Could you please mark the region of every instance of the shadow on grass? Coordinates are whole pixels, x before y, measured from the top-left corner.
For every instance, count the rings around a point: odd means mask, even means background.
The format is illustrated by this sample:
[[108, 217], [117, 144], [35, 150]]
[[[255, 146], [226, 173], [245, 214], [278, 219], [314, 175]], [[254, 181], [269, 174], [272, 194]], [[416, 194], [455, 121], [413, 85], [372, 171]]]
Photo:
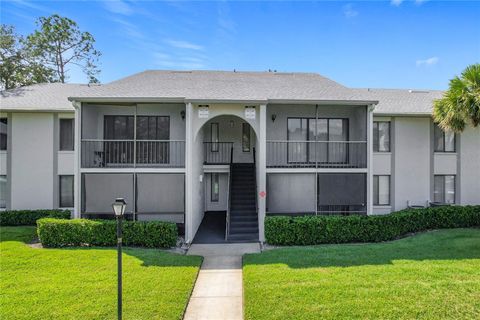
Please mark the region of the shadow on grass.
[[325, 245], [301, 247], [287, 247], [265, 251], [260, 254], [251, 254], [244, 257], [244, 266], [276, 264], [285, 264], [292, 268], [344, 267], [368, 265], [387, 265], [399, 260], [415, 260], [415, 261], [480, 259], [480, 229], [450, 229], [427, 232], [392, 242], [369, 244], [355, 244]]
[[[201, 257], [189, 256], [168, 252], [162, 249], [146, 248], [123, 247], [123, 254], [125, 254], [136, 258], [142, 261], [142, 266], [149, 267], [149, 266], [164, 267], [199, 267], [201, 263]], [[17, 242], [25, 244], [29, 244], [36, 236], [36, 227], [0, 227], [0, 242]], [[91, 250], [100, 251], [116, 251], [116, 247], [66, 247], [64, 248], [47, 248], [31, 249], [34, 250], [50, 250], [73, 251], [87, 251]], [[112, 262], [116, 263], [116, 255], [114, 260]]]

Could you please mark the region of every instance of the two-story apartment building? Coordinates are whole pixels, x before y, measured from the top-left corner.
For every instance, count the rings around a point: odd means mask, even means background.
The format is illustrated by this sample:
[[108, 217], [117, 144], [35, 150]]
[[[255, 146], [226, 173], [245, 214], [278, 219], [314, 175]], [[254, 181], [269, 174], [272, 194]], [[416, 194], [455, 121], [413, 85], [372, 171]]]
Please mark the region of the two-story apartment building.
[[459, 135], [440, 131], [430, 117], [433, 100], [441, 97], [442, 92], [380, 89], [350, 89], [317, 74], [303, 73], [188, 71], [146, 71], [105, 85], [37, 85], [2, 93], [2, 127], [1, 176], [3, 206], [11, 209], [71, 207], [75, 217], [112, 217], [111, 204], [116, 197], [126, 198], [127, 211], [132, 219], [173, 221], [185, 227], [185, 240], [192, 243], [205, 215], [214, 212], [222, 220], [216, 227], [228, 241], [264, 241], [263, 222], [267, 214], [384, 214], [411, 206], [425, 206], [433, 203], [480, 204], [480, 128], [469, 128]]

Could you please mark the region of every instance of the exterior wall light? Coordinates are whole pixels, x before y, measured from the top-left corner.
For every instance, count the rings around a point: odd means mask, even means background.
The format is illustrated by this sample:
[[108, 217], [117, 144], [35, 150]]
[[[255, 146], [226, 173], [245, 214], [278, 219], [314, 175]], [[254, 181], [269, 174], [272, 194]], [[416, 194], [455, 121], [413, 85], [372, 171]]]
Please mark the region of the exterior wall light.
[[182, 120], [185, 120], [185, 114], [186, 116], [185, 110], [182, 110], [180, 113]]
[[271, 116], [272, 122], [275, 122], [277, 116], [275, 115], [277, 114], [272, 114]]

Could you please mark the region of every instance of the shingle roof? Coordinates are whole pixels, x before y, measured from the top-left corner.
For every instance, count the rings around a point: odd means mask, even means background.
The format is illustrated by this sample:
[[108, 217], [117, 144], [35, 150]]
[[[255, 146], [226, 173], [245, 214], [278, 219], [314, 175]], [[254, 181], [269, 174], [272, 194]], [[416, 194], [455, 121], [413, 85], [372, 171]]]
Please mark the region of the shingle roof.
[[2, 91], [0, 93], [0, 111], [7, 111], [73, 111], [72, 102], [68, 101], [69, 96], [81, 94], [87, 94], [95, 89], [95, 86], [91, 86], [82, 84], [43, 83], [45, 84], [38, 84]]
[[312, 73], [239, 72], [213, 71], [146, 71], [103, 85], [67, 84], [54, 83], [34, 85], [0, 92], [0, 111], [73, 111], [73, 105], [67, 98], [74, 97], [93, 100], [103, 98], [130, 99], [134, 100], [144, 98], [191, 100], [266, 101], [272, 102], [283, 101], [300, 101], [304, 100], [319, 101], [380, 101], [374, 110], [375, 114], [411, 114], [426, 115], [431, 113], [432, 106], [435, 99], [441, 98], [443, 92], [431, 90], [373, 89], [354, 89], [343, 86], [318, 74]]
[[231, 101], [260, 101], [291, 100], [332, 101], [336, 100], [345, 101], [356, 101], [356, 92], [318, 74], [312, 73], [249, 72], [205, 71], [174, 71], [148, 70], [110, 83], [102, 86], [92, 94], [88, 93], [76, 96], [77, 100], [86, 100], [83, 98], [110, 98], [114, 99], [127, 98], [162, 98], [194, 100]]
[[444, 91], [432, 90], [418, 90], [396, 89], [373, 89], [354, 89], [365, 99], [369, 99], [378, 100], [379, 102], [375, 107], [374, 113], [377, 114], [396, 115], [400, 114], [419, 115], [427, 115], [431, 114], [433, 106], [433, 101], [442, 97]]

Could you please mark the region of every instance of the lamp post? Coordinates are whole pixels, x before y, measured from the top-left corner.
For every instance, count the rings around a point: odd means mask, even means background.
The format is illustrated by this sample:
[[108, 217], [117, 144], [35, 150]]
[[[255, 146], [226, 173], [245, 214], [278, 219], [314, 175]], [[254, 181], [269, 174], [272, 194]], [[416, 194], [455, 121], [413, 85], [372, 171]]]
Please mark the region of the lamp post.
[[118, 262], [117, 266], [118, 274], [118, 283], [117, 281], [118, 295], [117, 309], [118, 319], [121, 320], [122, 318], [122, 221], [126, 206], [126, 201], [122, 198], [117, 198], [112, 205], [113, 210], [117, 221], [117, 252]]

